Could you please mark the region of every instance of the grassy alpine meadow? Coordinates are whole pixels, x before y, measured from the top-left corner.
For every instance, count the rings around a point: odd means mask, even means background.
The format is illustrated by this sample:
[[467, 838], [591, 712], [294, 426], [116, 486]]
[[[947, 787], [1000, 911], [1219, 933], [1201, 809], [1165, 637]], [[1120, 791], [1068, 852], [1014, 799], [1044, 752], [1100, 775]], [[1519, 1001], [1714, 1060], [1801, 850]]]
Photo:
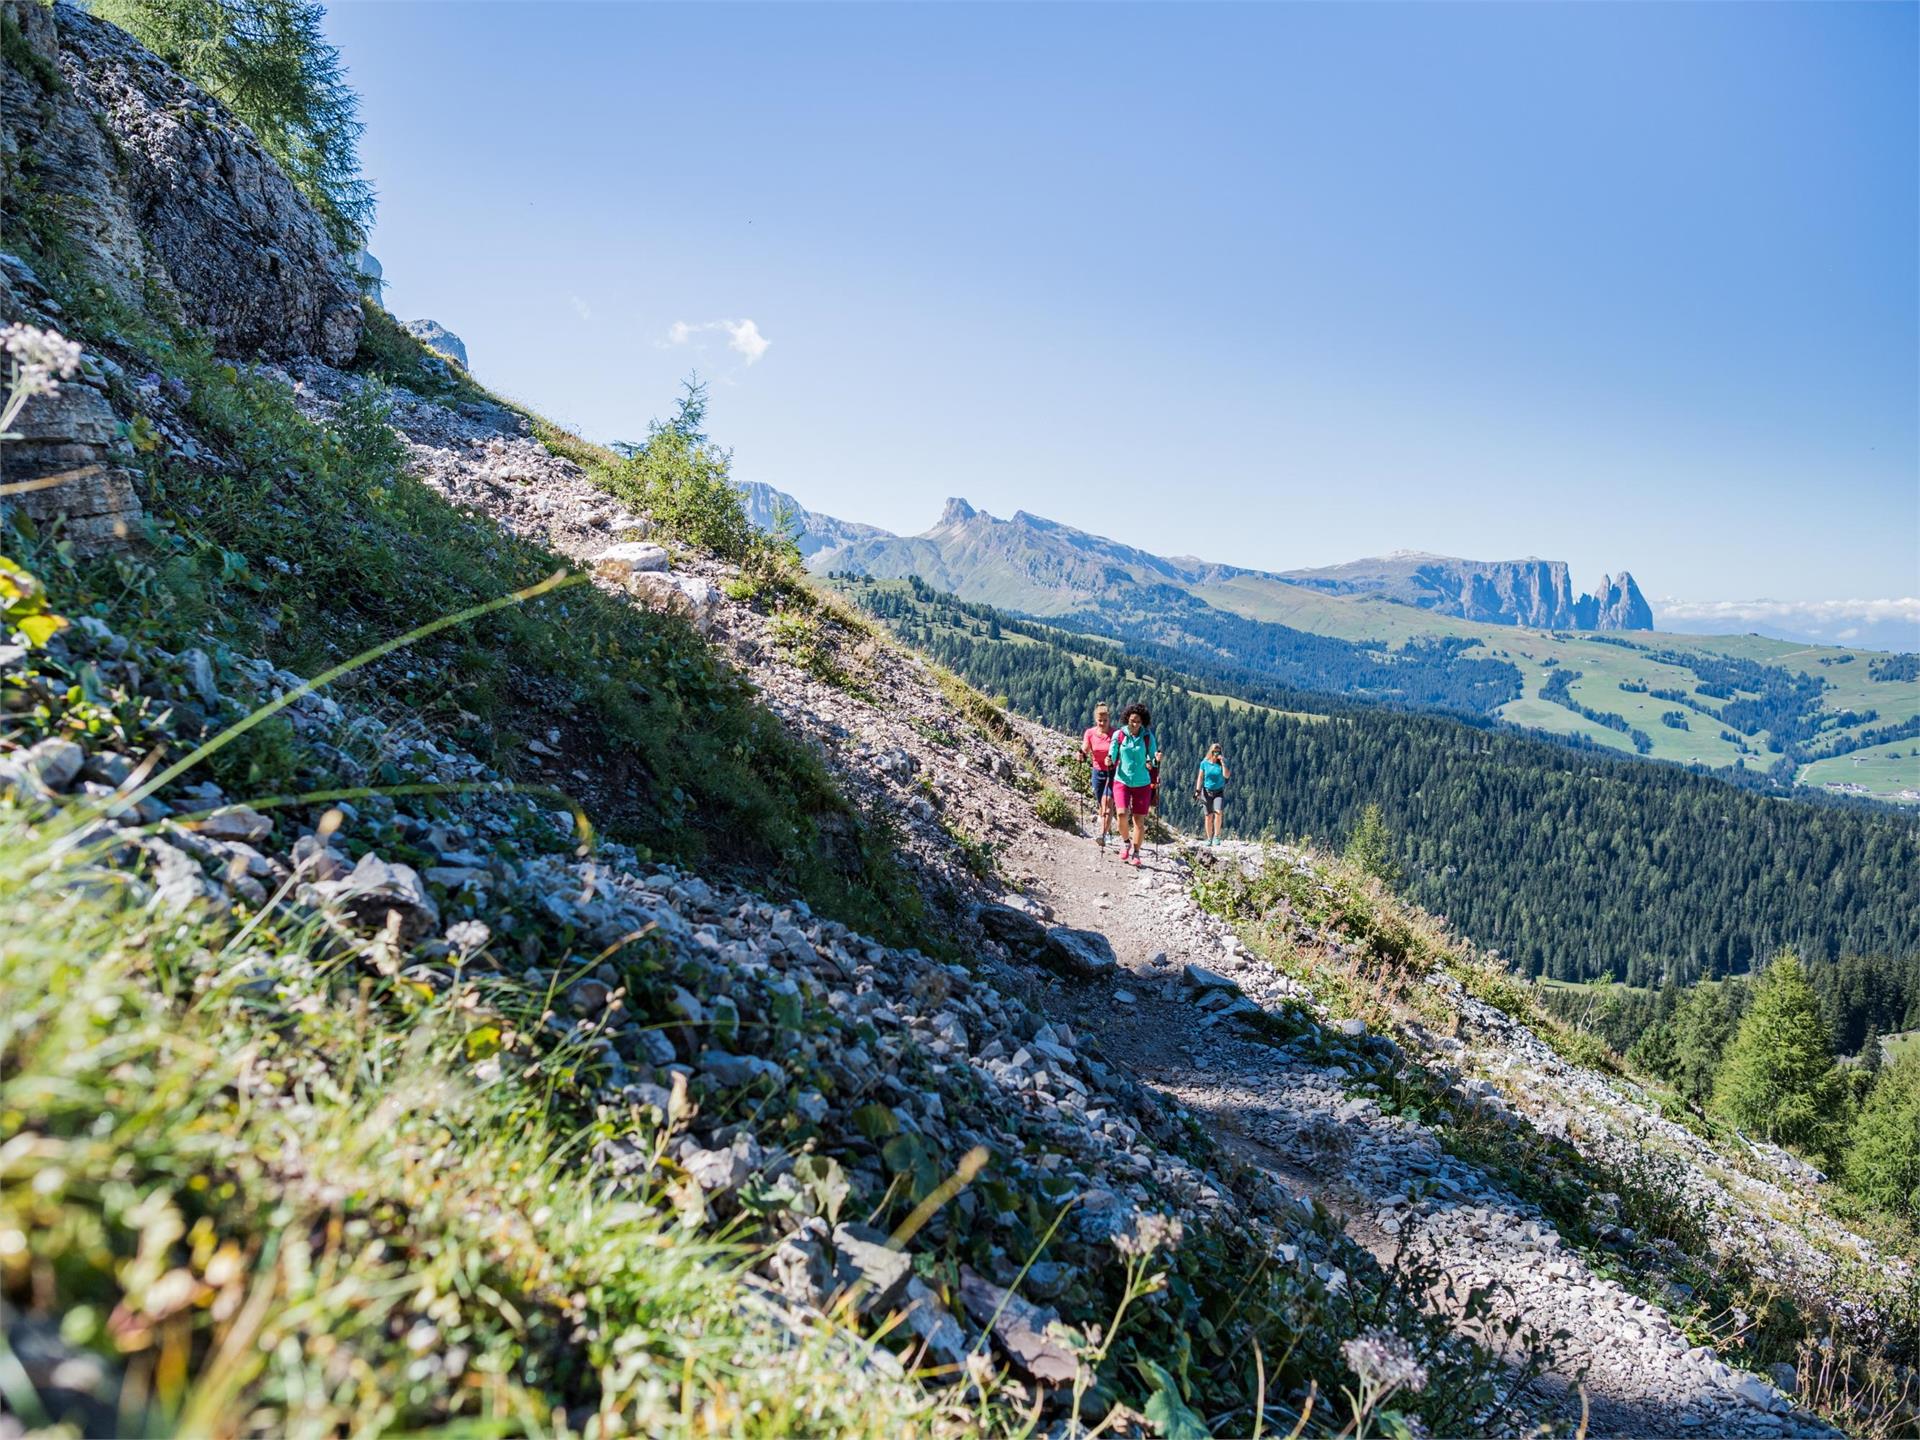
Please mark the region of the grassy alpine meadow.
[[1920, 687], [1875, 679], [1876, 653], [1746, 636], [1691, 636], [1657, 631], [1602, 636], [1473, 622], [1367, 597], [1330, 594], [1249, 574], [1193, 588], [1204, 601], [1232, 612], [1350, 641], [1378, 640], [1394, 649], [1433, 639], [1465, 639], [1475, 642], [1461, 658], [1509, 660], [1522, 674], [1523, 694], [1500, 709], [1502, 720], [1552, 734], [1577, 736], [1612, 749], [1636, 753], [1630, 733], [1603, 725], [1540, 696], [1557, 668], [1578, 670], [1570, 696], [1594, 711], [1618, 717], [1650, 739], [1649, 758], [1723, 768], [1742, 760], [1749, 769], [1765, 769], [1777, 760], [1765, 729], [1729, 741], [1721, 724], [1690, 709], [1685, 730], [1661, 722], [1676, 704], [1649, 693], [1656, 690], [1680, 691], [1701, 704], [1718, 707], [1722, 699], [1703, 690], [1701, 677], [1672, 657], [1730, 658], [1822, 681], [1818, 707], [1834, 728], [1809, 749], [1816, 757], [1800, 777], [1803, 784], [1821, 785], [1836, 776], [1816, 755], [1836, 739], [1852, 740], [1865, 730], [1909, 720], [1920, 711]]
[[1862, 749], [1853, 753], [1815, 761], [1803, 768], [1799, 777], [1802, 784], [1839, 790], [1843, 793], [1865, 793], [1883, 800], [1909, 804], [1920, 803], [1920, 740], [1908, 739]]

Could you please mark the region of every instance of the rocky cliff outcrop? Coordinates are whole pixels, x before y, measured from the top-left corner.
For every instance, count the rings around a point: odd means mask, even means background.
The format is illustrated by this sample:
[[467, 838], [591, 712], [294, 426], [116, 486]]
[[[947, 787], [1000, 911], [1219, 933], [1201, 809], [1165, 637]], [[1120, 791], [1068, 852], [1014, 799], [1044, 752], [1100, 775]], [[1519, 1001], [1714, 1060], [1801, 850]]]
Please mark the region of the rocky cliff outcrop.
[[185, 80], [120, 29], [64, 2], [48, 7], [35, 0], [0, 0], [14, 43], [0, 69], [0, 173], [5, 175], [8, 205], [53, 210], [84, 265], [102, 287], [133, 304], [155, 287], [228, 353], [282, 357], [313, 354], [337, 363], [353, 356], [363, 322], [353, 273], [320, 218], [252, 135], [222, 104]]
[[464, 369], [469, 368], [468, 355], [463, 340], [434, 319], [420, 319], [406, 322], [403, 328], [430, 349], [443, 356], [456, 362]]
[[1629, 573], [1604, 577], [1597, 595], [1574, 594], [1565, 562], [1534, 558], [1506, 561], [1474, 561], [1420, 552], [1403, 551], [1326, 568], [1288, 572], [1279, 577], [1292, 583], [1337, 594], [1368, 595], [1477, 622], [1543, 629], [1622, 630], [1654, 628], [1651, 611]]
[[[77, 373], [52, 393], [37, 396], [24, 407], [0, 452], [0, 485], [22, 487], [8, 492], [5, 501], [39, 526], [58, 518], [64, 522], [63, 536], [85, 552], [112, 548], [123, 542], [144, 514], [120, 438], [120, 421], [106, 395], [107, 382], [120, 368], [101, 356], [87, 356]], [[41, 326], [53, 320], [50, 298], [38, 276], [18, 257], [0, 251], [0, 325], [19, 323]]]
[[1534, 628], [1557, 628], [1571, 623], [1574, 608], [1566, 563], [1529, 558], [1521, 561], [1497, 562], [1451, 561], [1422, 566], [1417, 578], [1437, 602], [1422, 607], [1449, 610], [1448, 599], [1457, 597], [1458, 613], [1463, 618], [1489, 623], [1522, 625]]
[[1576, 609], [1576, 628], [1591, 630], [1652, 630], [1655, 622], [1650, 607], [1629, 571], [1622, 571], [1618, 577], [1604, 576], [1598, 591], [1592, 596], [1583, 595]]

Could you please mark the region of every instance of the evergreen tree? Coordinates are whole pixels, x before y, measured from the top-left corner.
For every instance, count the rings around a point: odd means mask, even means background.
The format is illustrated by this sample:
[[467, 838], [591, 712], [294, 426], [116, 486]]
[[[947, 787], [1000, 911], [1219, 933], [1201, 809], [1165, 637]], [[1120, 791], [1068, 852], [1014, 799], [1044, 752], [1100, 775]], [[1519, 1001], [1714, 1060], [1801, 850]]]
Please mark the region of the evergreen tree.
[[1883, 1069], [1858, 1119], [1842, 1172], [1847, 1185], [1871, 1203], [1920, 1221], [1920, 1048], [1909, 1048], [1894, 1062]]
[[1755, 987], [1752, 1004], [1732, 1042], [1714, 1086], [1714, 1107], [1728, 1119], [1774, 1143], [1792, 1144], [1817, 1151], [1825, 1147], [1835, 1117], [1836, 1099], [1828, 1030], [1797, 954], [1787, 950], [1768, 965]]
[[1882, 1037], [1878, 1023], [1869, 1022], [1860, 1053], [1861, 1068], [1870, 1075], [1878, 1074], [1882, 1067]]
[[358, 99], [347, 84], [338, 50], [325, 40], [320, 0], [91, 0], [94, 13], [124, 29], [229, 107], [325, 218], [336, 244], [346, 251], [362, 244], [373, 218], [374, 196], [360, 169], [356, 146], [363, 127], [358, 117]]
[[1696, 1110], [1703, 1110], [1712, 1098], [1716, 1074], [1745, 1007], [1747, 986], [1737, 981], [1695, 985], [1677, 1001], [1669, 1018], [1654, 1025], [1634, 1048], [1635, 1059], [1675, 1085], [1684, 1101]]
[[652, 422], [646, 441], [613, 473], [613, 485], [649, 512], [654, 521], [668, 533], [711, 550], [732, 561], [743, 562], [771, 547], [797, 566], [799, 555], [791, 535], [766, 541], [747, 518], [740, 495], [730, 479], [731, 452], [714, 444], [703, 429], [709, 400], [707, 386], [696, 374], [683, 383], [683, 391], [671, 419]]
[[1345, 850], [1345, 858], [1359, 869], [1390, 885], [1399, 880], [1399, 869], [1393, 858], [1394, 840], [1386, 825], [1381, 807], [1378, 803], [1368, 802]]

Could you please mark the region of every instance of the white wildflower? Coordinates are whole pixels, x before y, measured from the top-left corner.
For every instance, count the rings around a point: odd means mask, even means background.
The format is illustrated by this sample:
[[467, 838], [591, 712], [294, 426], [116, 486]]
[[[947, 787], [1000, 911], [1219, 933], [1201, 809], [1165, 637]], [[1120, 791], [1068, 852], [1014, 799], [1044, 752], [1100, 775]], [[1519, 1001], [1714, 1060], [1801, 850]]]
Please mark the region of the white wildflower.
[[1417, 1393], [1426, 1387], [1428, 1376], [1427, 1368], [1418, 1362], [1410, 1345], [1401, 1337], [1385, 1330], [1373, 1329], [1345, 1342], [1342, 1347], [1343, 1357], [1365, 1385], [1383, 1395], [1400, 1390]]
[[52, 394], [58, 389], [59, 380], [69, 377], [80, 364], [82, 347], [53, 331], [20, 324], [11, 324], [0, 330], [0, 347], [9, 356], [11, 372], [8, 395], [0, 415], [0, 433], [7, 431], [27, 401], [37, 395]]
[[491, 930], [485, 923], [477, 920], [465, 920], [457, 923], [446, 930], [444, 938], [458, 951], [464, 954], [472, 954], [484, 947], [491, 937]]
[[1172, 1250], [1178, 1246], [1183, 1236], [1182, 1222], [1173, 1217], [1156, 1214], [1137, 1215], [1129, 1230], [1114, 1235], [1112, 1242], [1121, 1255], [1130, 1258], [1147, 1258], [1162, 1249]]
[[0, 343], [11, 358], [14, 369], [14, 386], [35, 393], [50, 393], [57, 388], [57, 380], [70, 377], [82, 358], [82, 346], [51, 330], [43, 330], [20, 324], [13, 324], [0, 331]]

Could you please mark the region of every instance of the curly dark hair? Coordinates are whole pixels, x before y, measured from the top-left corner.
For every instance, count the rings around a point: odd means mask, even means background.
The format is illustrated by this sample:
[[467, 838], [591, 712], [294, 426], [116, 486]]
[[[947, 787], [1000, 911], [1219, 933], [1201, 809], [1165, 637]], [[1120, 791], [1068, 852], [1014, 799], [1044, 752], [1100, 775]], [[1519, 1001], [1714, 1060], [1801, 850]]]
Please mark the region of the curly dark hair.
[[1133, 719], [1136, 715], [1140, 718], [1143, 729], [1150, 727], [1151, 723], [1150, 713], [1147, 707], [1143, 704], [1137, 702], [1128, 706], [1123, 715], [1123, 724]]

